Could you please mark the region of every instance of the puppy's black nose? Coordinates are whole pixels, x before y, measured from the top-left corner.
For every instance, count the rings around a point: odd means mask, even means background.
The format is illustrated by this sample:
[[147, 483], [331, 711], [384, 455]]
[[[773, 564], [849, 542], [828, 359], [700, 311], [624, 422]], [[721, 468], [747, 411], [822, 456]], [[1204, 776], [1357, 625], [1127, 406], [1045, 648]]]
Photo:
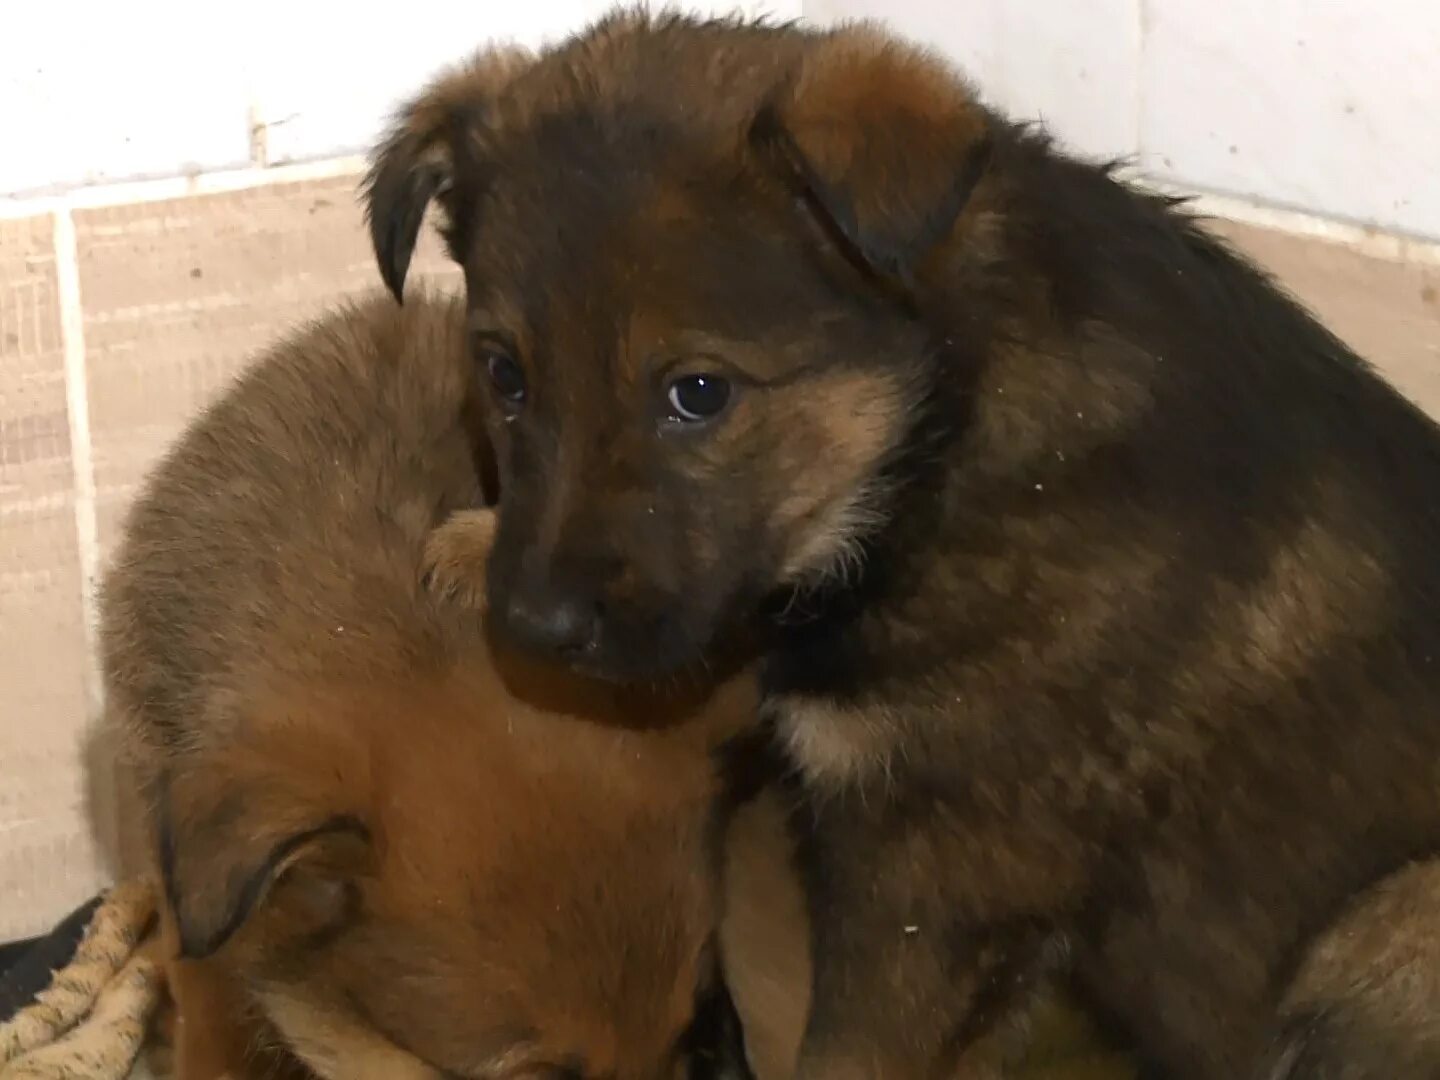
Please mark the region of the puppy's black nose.
[[594, 645], [599, 631], [598, 604], [584, 595], [550, 585], [540, 585], [516, 590], [511, 593], [505, 611], [505, 619], [508, 630], [518, 643], [533, 650], [569, 656], [584, 652]]

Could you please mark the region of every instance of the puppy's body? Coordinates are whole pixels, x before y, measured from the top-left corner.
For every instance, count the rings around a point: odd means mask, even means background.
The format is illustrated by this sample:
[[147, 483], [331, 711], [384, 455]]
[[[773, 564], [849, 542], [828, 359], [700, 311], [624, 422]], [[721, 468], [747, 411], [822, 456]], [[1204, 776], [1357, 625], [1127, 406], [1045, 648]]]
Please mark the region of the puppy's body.
[[[473, 345], [492, 378], [486, 409], [506, 488], [488, 588], [495, 628], [618, 681], [685, 667], [757, 613], [770, 620], [764, 706], [803, 776], [811, 813], [805, 853], [815, 930], [816, 996], [801, 1067], [808, 1077], [923, 1077], [979, 1035], [1030, 973], [1068, 957], [1080, 982], [1174, 1077], [1227, 1078], [1258, 1068], [1283, 1023], [1276, 1013], [1292, 972], [1346, 904], [1387, 873], [1440, 847], [1440, 563], [1440, 433], [1269, 282], [1163, 200], [1137, 193], [985, 110], [942, 63], [863, 27], [826, 33], [620, 15], [498, 80], [458, 73], [420, 101], [376, 158], [370, 206], [383, 273], [398, 291], [424, 201], [438, 193], [451, 252], [466, 268]], [[1399, 1055], [1372, 1075], [1431, 1076]]]
[[428, 603], [412, 565], [431, 523], [457, 509], [486, 502], [471, 375], [463, 344], [463, 316], [453, 301], [421, 299], [397, 315], [378, 302], [337, 314], [274, 349], [197, 420], [156, 467], [127, 519], [124, 541], [104, 586], [102, 640], [107, 703], [153, 751], [146, 764], [161, 765], [169, 752], [228, 739], [260, 680], [299, 679], [345, 668], [405, 676], [419, 666], [441, 667], [475, 646], [465, 623]]
[[424, 542], [450, 510], [483, 503], [485, 463], [470, 416], [472, 391], [458, 305], [434, 299], [399, 308], [382, 298], [336, 314], [274, 349], [191, 427], [154, 474], [136, 505], [104, 596], [103, 646], [109, 708], [126, 730], [152, 814], [148, 826], [166, 891], [169, 932], [178, 943], [182, 1073], [198, 1080], [250, 1043], [278, 1042], [281, 1056], [247, 1063], [260, 1072], [297, 1057], [322, 1077], [594, 1076], [659, 1078], [683, 1075], [693, 1050], [718, 1056], [712, 1071], [726, 1076], [725, 1045], [687, 1043], [697, 1010], [723, 1035], [725, 1001], [713, 979], [712, 939], [719, 916], [720, 783], [711, 755], [751, 721], [755, 705], [751, 679], [665, 695], [586, 684], [492, 652], [474, 615], [433, 600], [422, 584]]

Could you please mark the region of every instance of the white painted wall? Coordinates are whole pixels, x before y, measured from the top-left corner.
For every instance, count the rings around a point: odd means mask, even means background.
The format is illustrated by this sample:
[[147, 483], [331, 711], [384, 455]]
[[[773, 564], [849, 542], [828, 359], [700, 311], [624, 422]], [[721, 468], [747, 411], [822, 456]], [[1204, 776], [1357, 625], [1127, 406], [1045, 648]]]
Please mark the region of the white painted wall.
[[[188, 0], [6, 0], [0, 51], [0, 195], [40, 194], [86, 184], [312, 159], [367, 149], [395, 107], [440, 68], [490, 40], [534, 45], [575, 30], [613, 6], [612, 0], [386, 0], [366, 5], [338, 0], [245, 0], [237, 4], [208, 4]], [[802, 0], [680, 0], [681, 7], [698, 11], [768, 13], [791, 19], [800, 15]], [[263, 156], [257, 162], [253, 126], [263, 124]]]
[[1074, 149], [1099, 157], [1133, 156], [1146, 173], [1178, 184], [1440, 239], [1440, 0], [805, 0], [805, 15], [816, 20], [884, 16], [895, 28], [938, 47], [960, 63], [990, 101], [1021, 119], [1041, 118]]
[[[1146, 171], [1175, 183], [1440, 238], [1440, 0], [756, 0], [741, 7], [816, 20], [875, 15], [956, 57], [992, 101], [1020, 117], [1044, 119], [1071, 146], [1093, 155], [1134, 155]], [[35, 193], [87, 183], [296, 160], [363, 150], [393, 106], [438, 67], [485, 40], [510, 39], [533, 44], [573, 29], [610, 6], [607, 0], [411, 0], [367, 7], [335, 0], [258, 0], [240, 5], [207, 6], [188, 0], [13, 0], [0, 39], [0, 194]], [[734, 0], [683, 0], [687, 7], [727, 11]], [[256, 123], [264, 126], [263, 152], [251, 140]]]

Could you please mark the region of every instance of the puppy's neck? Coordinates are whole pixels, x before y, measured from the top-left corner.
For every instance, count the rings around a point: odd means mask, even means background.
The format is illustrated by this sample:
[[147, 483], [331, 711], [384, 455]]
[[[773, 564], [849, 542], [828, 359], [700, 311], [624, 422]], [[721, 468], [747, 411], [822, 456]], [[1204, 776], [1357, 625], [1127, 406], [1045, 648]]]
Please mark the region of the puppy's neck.
[[762, 687], [766, 696], [798, 694], [846, 700], [874, 681], [875, 668], [887, 650], [883, 635], [875, 634], [892, 611], [902, 610], [926, 582], [926, 569], [951, 528], [957, 502], [950, 463], [970, 421], [970, 378], [963, 387], [942, 380], [942, 369], [977, 371], [979, 366], [963, 367], [940, 355], [937, 359], [933, 389], [917, 412], [905, 439], [882, 468], [879, 487], [887, 493], [883, 526], [860, 541], [861, 555], [852, 571], [817, 584], [782, 590], [768, 598], [763, 614], [768, 630], [766, 661], [762, 669]]

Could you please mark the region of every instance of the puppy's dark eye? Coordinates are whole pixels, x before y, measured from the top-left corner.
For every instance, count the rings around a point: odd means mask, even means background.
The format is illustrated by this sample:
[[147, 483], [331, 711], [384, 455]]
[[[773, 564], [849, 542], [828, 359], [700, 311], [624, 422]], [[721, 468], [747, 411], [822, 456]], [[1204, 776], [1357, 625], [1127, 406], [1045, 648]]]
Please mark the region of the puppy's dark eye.
[[526, 395], [526, 382], [524, 374], [518, 363], [507, 353], [496, 347], [488, 345], [483, 347], [481, 356], [492, 384], [498, 394], [508, 407], [514, 408], [523, 403]]
[[699, 423], [713, 419], [726, 409], [731, 397], [731, 387], [728, 381], [718, 376], [703, 374], [682, 376], [669, 384], [667, 391], [667, 401], [670, 419], [681, 423]]

